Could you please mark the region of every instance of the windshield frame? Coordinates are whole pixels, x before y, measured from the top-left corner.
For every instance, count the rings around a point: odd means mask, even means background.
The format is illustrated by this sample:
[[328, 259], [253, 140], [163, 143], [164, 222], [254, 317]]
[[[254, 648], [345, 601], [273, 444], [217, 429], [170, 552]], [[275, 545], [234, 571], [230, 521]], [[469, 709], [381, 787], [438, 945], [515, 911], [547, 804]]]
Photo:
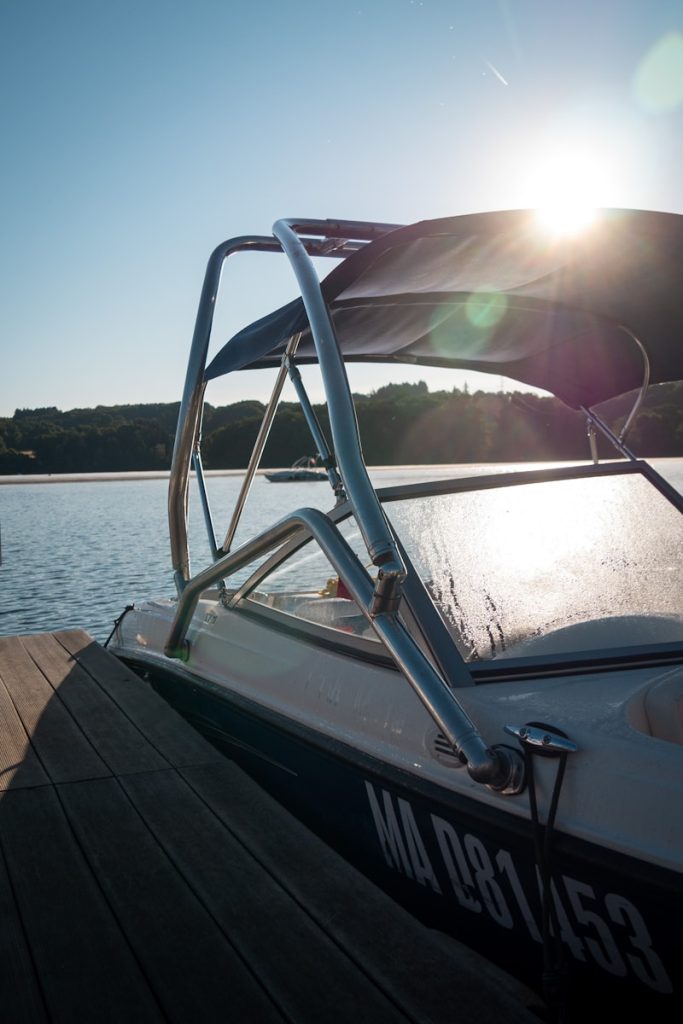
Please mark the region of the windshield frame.
[[[380, 488], [376, 492], [382, 505], [408, 499], [477, 491], [552, 481], [597, 478], [635, 474], [642, 476], [683, 515], [683, 496], [642, 459], [591, 464], [582, 464], [427, 481]], [[683, 660], [683, 645], [683, 641], [603, 649], [529, 655], [496, 661], [474, 660], [466, 664], [475, 683], [497, 682], [513, 679], [605, 672], [624, 666], [631, 668], [654, 664], [676, 664]], [[428, 644], [438, 663], [457, 649], [440, 614], [403, 546], [398, 539], [407, 571], [405, 600], [410, 610], [410, 618]], [[279, 548], [255, 570], [253, 574], [229, 595], [229, 607], [259, 615], [259, 604], [245, 600], [272, 571], [312, 540], [309, 535], [299, 534]], [[345, 500], [326, 513], [337, 526], [353, 514], [351, 503]], [[301, 632], [315, 642], [317, 630], [310, 630], [305, 620], [300, 621]], [[380, 649], [366, 653], [367, 659], [385, 661], [385, 652]]]

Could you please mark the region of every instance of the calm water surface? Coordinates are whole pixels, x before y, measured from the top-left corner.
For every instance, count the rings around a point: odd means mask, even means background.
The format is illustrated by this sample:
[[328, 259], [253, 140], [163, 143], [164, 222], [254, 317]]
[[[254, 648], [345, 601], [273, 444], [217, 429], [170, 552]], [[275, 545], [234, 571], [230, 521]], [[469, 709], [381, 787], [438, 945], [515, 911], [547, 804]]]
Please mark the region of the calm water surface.
[[[2, 550], [0, 573], [0, 635], [83, 627], [99, 640], [106, 639], [114, 620], [126, 604], [152, 596], [173, 596], [173, 589], [166, 511], [167, 480], [123, 480], [0, 486], [0, 523]], [[296, 507], [311, 506], [327, 510], [332, 503], [329, 485], [322, 483], [271, 484], [257, 476], [238, 531], [236, 544], [253, 536]], [[379, 486], [450, 476], [492, 472], [491, 466], [462, 466], [454, 467], [395, 469], [370, 471], [374, 483]], [[241, 484], [241, 477], [217, 477], [209, 479], [209, 493], [215, 522], [222, 537]], [[193, 480], [191, 488], [190, 531], [194, 570], [205, 567], [211, 559]], [[683, 493], [683, 460], [652, 460], [655, 467]]]

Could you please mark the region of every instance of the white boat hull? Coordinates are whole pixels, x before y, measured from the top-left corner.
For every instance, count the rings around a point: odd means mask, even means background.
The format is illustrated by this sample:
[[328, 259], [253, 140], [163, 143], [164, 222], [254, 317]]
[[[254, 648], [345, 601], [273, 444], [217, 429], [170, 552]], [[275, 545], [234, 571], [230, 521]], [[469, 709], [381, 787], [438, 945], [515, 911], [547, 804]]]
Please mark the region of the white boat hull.
[[[386, 664], [357, 661], [289, 632], [265, 627], [257, 617], [225, 609], [215, 600], [202, 600], [192, 623], [190, 661], [184, 665], [161, 654], [176, 603], [153, 601], [126, 615], [112, 643], [112, 651], [148, 674], [167, 699], [309, 824], [422, 917], [470, 942], [533, 984], [539, 980], [542, 948], [539, 893], [528, 796], [507, 797], [474, 783], [439, 740], [434, 724], [404, 679]], [[510, 742], [503, 727], [537, 721], [565, 728], [579, 748], [569, 760], [557, 816], [553, 891], [567, 961], [572, 965], [576, 992], [603, 991], [632, 1005], [640, 999], [668, 1006], [677, 980], [677, 912], [683, 911], [682, 881], [683, 819], [674, 810], [681, 805], [683, 747], [676, 703], [683, 693], [683, 669], [642, 668], [631, 671], [494, 684], [458, 691], [458, 697], [491, 742]], [[558, 762], [535, 758], [541, 820], [545, 820]], [[669, 706], [672, 734], [666, 739], [651, 735], [658, 711]], [[601, 695], [597, 716], [595, 693]]]

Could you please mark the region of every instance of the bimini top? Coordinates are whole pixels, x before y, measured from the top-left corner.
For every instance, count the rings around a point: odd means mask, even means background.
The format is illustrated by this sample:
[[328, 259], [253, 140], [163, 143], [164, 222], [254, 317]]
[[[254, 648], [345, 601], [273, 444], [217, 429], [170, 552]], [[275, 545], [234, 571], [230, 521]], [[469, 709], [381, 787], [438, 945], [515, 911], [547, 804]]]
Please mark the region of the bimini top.
[[[591, 406], [643, 384], [643, 357], [632, 336], [638, 337], [649, 356], [652, 382], [683, 379], [683, 215], [623, 210], [602, 210], [591, 225], [575, 237], [553, 238], [543, 231], [533, 210], [484, 213], [423, 222], [391, 231], [348, 256], [321, 283], [344, 360], [409, 363], [491, 372], [548, 390], [572, 407]], [[296, 362], [316, 362], [316, 355], [302, 298], [297, 299], [239, 332], [219, 352], [206, 370], [206, 380], [239, 369], [278, 366], [290, 336], [303, 331]]]

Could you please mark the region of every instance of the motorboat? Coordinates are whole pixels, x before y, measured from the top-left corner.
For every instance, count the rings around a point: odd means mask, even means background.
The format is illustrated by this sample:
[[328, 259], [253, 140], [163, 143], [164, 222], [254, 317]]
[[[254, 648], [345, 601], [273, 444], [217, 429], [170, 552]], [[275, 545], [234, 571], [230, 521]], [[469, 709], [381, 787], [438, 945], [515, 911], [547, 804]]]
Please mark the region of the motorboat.
[[295, 461], [289, 469], [276, 470], [265, 473], [266, 479], [270, 482], [326, 481], [328, 478], [325, 470], [317, 467], [317, 461], [316, 457], [303, 456]]
[[[424, 920], [467, 943], [541, 991], [559, 1013], [606, 1006], [680, 1019], [682, 986], [678, 921], [683, 911], [683, 497], [627, 445], [627, 435], [648, 385], [683, 378], [682, 215], [605, 209], [581, 235], [554, 238], [542, 231], [533, 210], [475, 214], [400, 226], [365, 222], [281, 220], [270, 235], [239, 236], [220, 245], [210, 257], [199, 306], [175, 441], [168, 504], [175, 595], [137, 603], [119, 622], [109, 647], [315, 831]], [[374, 488], [365, 465], [345, 364], [354, 360], [485, 371], [548, 391], [586, 419], [586, 462]], [[217, 535], [202, 468], [200, 428], [205, 389], [213, 378], [244, 369], [278, 368], [274, 387], [224, 540]], [[331, 489], [329, 512], [303, 506], [236, 548], [235, 534], [287, 377], [292, 381]], [[301, 296], [240, 331], [207, 360], [221, 269], [230, 255], [249, 250], [286, 254]], [[187, 514], [190, 470], [194, 469], [213, 558], [209, 565], [191, 569]], [[317, 362], [326, 394], [331, 436], [323, 432], [298, 371]], [[633, 411], [615, 428], [600, 414], [603, 402], [633, 391]], [[320, 281], [312, 257], [336, 258], [332, 273]], [[598, 436], [610, 443], [613, 459], [598, 458]]]

